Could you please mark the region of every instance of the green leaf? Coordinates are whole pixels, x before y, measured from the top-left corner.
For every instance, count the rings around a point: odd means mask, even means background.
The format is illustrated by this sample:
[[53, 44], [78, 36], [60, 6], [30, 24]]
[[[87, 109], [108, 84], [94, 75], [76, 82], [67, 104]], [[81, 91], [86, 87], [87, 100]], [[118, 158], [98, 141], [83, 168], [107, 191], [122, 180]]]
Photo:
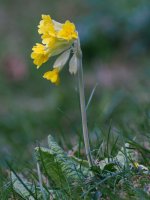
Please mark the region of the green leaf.
[[[20, 195], [23, 199], [32, 200], [38, 199], [39, 200], [43, 200], [42, 195], [40, 189], [40, 188], [28, 182], [23, 178], [21, 178], [17, 176], [12, 172], [11, 173], [11, 177], [13, 185], [13, 188], [16, 193]], [[61, 198], [62, 200], [66, 200], [66, 195], [64, 193], [59, 190], [49, 190], [49, 195], [48, 193], [45, 189], [44, 191], [48, 199], [51, 198], [54, 200], [60, 199]]]
[[[11, 177], [13, 185], [13, 188], [17, 194], [18, 193], [21, 197], [25, 198], [23, 199], [35, 200], [35, 198], [33, 197], [35, 197], [33, 192], [34, 186], [29, 183], [24, 179], [17, 176], [12, 171], [11, 173]], [[39, 198], [40, 200], [40, 195]]]
[[48, 136], [48, 141], [49, 149], [47, 148], [39, 147], [35, 148], [36, 153], [37, 157], [41, 162], [43, 167], [48, 175], [54, 182], [58, 187], [62, 187], [74, 184], [74, 185], [78, 185], [78, 184], [83, 182], [85, 176], [88, 176], [89, 174], [88, 170], [75, 161], [65, 153], [62, 149], [55, 141], [52, 136]]

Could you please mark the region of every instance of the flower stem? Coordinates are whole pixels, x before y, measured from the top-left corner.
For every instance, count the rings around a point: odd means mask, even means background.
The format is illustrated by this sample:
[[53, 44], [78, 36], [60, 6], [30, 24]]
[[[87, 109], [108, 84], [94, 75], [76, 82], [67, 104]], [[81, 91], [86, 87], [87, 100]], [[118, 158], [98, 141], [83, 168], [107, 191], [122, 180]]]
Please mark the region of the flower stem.
[[82, 58], [82, 52], [80, 46], [80, 42], [78, 39], [77, 44], [77, 57], [78, 77], [79, 91], [80, 101], [80, 105], [82, 121], [83, 138], [84, 138], [85, 149], [88, 162], [90, 167], [92, 167], [93, 163], [91, 153], [89, 140], [89, 136], [87, 124], [87, 120], [86, 109], [85, 103], [84, 86], [83, 75]]

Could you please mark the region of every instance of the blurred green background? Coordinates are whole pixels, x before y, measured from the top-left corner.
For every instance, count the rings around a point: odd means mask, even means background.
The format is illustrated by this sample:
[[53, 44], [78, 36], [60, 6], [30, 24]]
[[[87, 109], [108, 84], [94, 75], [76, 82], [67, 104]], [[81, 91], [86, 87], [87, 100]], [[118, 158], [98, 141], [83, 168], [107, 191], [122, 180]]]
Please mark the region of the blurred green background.
[[81, 125], [78, 92], [77, 77], [69, 74], [67, 65], [61, 74], [61, 85], [56, 87], [42, 78], [42, 74], [53, 65], [54, 58], [37, 70], [30, 57], [32, 47], [36, 42], [40, 42], [40, 37], [37, 32], [37, 26], [41, 18], [41, 14], [49, 14], [54, 19], [62, 23], [68, 19], [76, 24], [80, 36], [83, 53], [83, 59], [86, 99], [87, 101], [94, 87], [97, 86], [87, 112], [88, 116], [88, 122], [93, 149], [100, 144], [102, 135], [105, 138], [111, 123], [111, 129], [112, 135], [118, 134], [122, 134], [129, 138], [135, 138], [142, 143], [143, 138], [149, 139], [149, 123], [150, 113], [149, 92], [150, 84], [149, 80], [150, 76], [150, 0], [118, 0], [114, 1], [108, 0], [76, 0], [72, 1], [66, 0], [31, 0], [22, 1], [18, 0], [11, 1], [7, 0], [0, 0], [0, 36], [1, 40], [0, 45], [0, 139], [0, 166], [4, 166], [6, 160], [16, 161], [20, 163], [26, 161], [30, 163], [33, 154], [33, 150], [37, 143], [41, 142], [45, 143], [45, 139], [49, 133], [54, 135], [66, 149], [71, 149], [73, 145], [78, 144], [81, 137]]

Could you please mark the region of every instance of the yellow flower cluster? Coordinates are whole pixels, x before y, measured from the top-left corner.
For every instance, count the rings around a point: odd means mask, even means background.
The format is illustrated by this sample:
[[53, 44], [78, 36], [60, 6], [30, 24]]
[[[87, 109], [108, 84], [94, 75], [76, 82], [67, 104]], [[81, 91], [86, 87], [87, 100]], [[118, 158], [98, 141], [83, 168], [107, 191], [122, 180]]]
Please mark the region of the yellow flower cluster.
[[[36, 44], [32, 49], [31, 58], [32, 58], [35, 65], [36, 65], [38, 69], [43, 63], [47, 62], [50, 57], [61, 54], [62, 53], [65, 55], [61, 56], [61, 63], [59, 57], [59, 63], [57, 60], [56, 64], [61, 66], [53, 66], [54, 68], [53, 70], [45, 73], [43, 77], [49, 80], [53, 83], [58, 84], [59, 82], [59, 72], [65, 64], [69, 58], [70, 52], [68, 54], [68, 49], [71, 47], [75, 40], [77, 40], [78, 36], [75, 25], [69, 21], [68, 20], [63, 24], [62, 24], [51, 19], [52, 18], [48, 15], [42, 15], [42, 19], [39, 24], [38, 27], [38, 32], [41, 36], [42, 42], [42, 44], [36, 43]], [[66, 52], [66, 53], [63, 52], [67, 51]]]

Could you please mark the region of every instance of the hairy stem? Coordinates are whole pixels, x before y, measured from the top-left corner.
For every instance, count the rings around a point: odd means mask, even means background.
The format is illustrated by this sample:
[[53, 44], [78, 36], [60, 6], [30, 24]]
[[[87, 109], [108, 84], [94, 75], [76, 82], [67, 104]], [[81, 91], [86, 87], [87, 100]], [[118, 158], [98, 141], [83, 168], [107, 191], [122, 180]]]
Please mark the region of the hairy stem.
[[80, 103], [81, 113], [82, 121], [82, 125], [84, 141], [86, 154], [89, 165], [91, 167], [93, 164], [91, 153], [89, 140], [89, 136], [87, 124], [87, 120], [86, 109], [85, 103], [84, 86], [83, 76], [82, 59], [82, 52], [80, 46], [80, 42], [78, 39], [77, 44], [77, 56], [78, 78], [79, 89]]

